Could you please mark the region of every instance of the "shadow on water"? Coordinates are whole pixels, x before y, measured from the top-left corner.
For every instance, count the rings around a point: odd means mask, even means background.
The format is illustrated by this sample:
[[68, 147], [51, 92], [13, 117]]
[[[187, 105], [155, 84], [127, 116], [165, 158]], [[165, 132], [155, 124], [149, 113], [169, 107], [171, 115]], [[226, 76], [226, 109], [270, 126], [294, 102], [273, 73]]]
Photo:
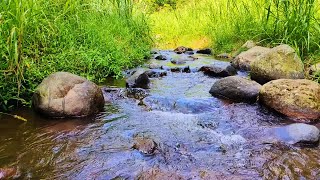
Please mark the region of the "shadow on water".
[[[127, 98], [115, 98], [111, 104], [106, 104], [105, 111], [95, 116], [78, 119], [47, 119], [35, 114], [31, 109], [20, 109], [13, 113], [28, 119], [26, 123], [7, 116], [0, 116], [0, 168], [13, 167], [21, 179], [298, 179], [302, 178], [313, 179], [320, 176], [320, 154], [319, 147], [307, 148], [289, 145], [272, 141], [272, 130], [293, 122], [257, 104], [234, 103], [213, 98], [208, 92], [211, 86], [218, 79], [208, 77], [199, 72], [191, 73], [170, 73], [165, 77], [151, 79], [151, 85], [150, 94], [145, 101], [150, 104], [149, 108], [138, 106], [139, 101]], [[122, 82], [108, 80], [108, 86], [124, 87]], [[150, 140], [137, 145], [137, 137]], [[207, 57], [205, 61], [217, 62]], [[148, 150], [140, 150], [138, 146]]]

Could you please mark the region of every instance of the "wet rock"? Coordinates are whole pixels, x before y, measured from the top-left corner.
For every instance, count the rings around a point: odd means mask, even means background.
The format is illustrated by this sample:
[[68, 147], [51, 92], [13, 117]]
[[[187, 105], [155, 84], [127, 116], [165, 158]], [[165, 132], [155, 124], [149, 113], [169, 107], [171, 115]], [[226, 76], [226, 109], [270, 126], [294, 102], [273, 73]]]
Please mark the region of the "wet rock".
[[126, 80], [126, 87], [129, 88], [139, 88], [148, 89], [150, 81], [145, 69], [138, 69], [135, 73]]
[[157, 144], [155, 143], [153, 139], [144, 137], [135, 137], [134, 140], [135, 141], [133, 147], [135, 149], [139, 151], [144, 154], [149, 155], [150, 155], [154, 154], [157, 148]]
[[157, 78], [165, 76], [167, 76], [167, 72], [166, 70], [156, 69], [152, 69], [147, 71], [146, 72], [148, 76], [148, 77], [153, 78]]
[[256, 46], [256, 43], [253, 41], [252, 40], [248, 40], [248, 41], [240, 47], [250, 49]]
[[238, 146], [243, 144], [247, 142], [246, 139], [239, 135], [225, 135], [227, 136], [222, 136], [221, 138], [221, 142], [226, 145], [229, 146]]
[[19, 174], [16, 168], [0, 168], [0, 180], [5, 179], [13, 179], [18, 178], [19, 175], [17, 174]]
[[106, 103], [111, 103], [116, 100], [120, 99], [124, 99], [122, 98], [126, 97], [125, 90], [124, 88], [117, 88], [103, 87], [102, 89], [104, 98]]
[[229, 65], [223, 67], [221, 66], [217, 66], [213, 64], [211, 65], [204, 66], [200, 68], [200, 71], [204, 72], [204, 74], [215, 77], [223, 77], [232, 76], [237, 74], [237, 71], [233, 66]]
[[155, 59], [160, 60], [167, 60], [167, 57], [163, 55], [158, 55], [160, 56], [155, 57]]
[[259, 98], [260, 102], [273, 109], [287, 116], [294, 118], [312, 120], [316, 120], [320, 118], [320, 86], [318, 83], [308, 80], [279, 79], [270, 82], [264, 85], [261, 89], [259, 94]]
[[173, 59], [175, 60], [171, 60], [171, 63], [179, 65], [184, 64], [186, 64], [186, 60], [180, 59]]
[[191, 71], [189, 66], [184, 66], [182, 67], [173, 67], [168, 69], [172, 72], [190, 73]]
[[257, 59], [251, 63], [251, 79], [252, 79], [262, 84], [266, 83], [269, 81], [279, 79], [304, 79], [304, 66], [301, 60], [295, 52], [295, 50], [289, 46], [284, 44], [273, 48], [269, 51], [257, 57]]
[[74, 117], [87, 116], [98, 112], [103, 109], [105, 101], [101, 89], [97, 85], [93, 83], [82, 77], [66, 72], [59, 72], [52, 74], [43, 80], [42, 82], [36, 89], [32, 99], [33, 107], [35, 110], [47, 116], [52, 117], [64, 118], [65, 117]]
[[203, 128], [206, 128], [214, 130], [219, 126], [219, 123], [217, 122], [212, 121], [214, 120], [201, 120], [197, 122], [197, 125]]
[[148, 96], [149, 96], [149, 91], [145, 89], [139, 88], [126, 88], [125, 93], [126, 97], [133, 98], [139, 100], [141, 100]]
[[297, 144], [295, 143], [304, 144], [313, 144], [318, 142], [319, 140], [320, 131], [319, 130], [316, 126], [300, 123], [296, 123], [290, 125], [278, 128], [275, 129], [275, 133], [277, 137], [278, 137], [280, 141], [283, 141], [290, 144]]
[[224, 59], [230, 59], [231, 57], [231, 55], [227, 53], [224, 53], [217, 55], [217, 58]]
[[153, 62], [153, 63], [148, 64], [147, 67], [150, 69], [162, 69], [162, 65], [158, 64]]
[[134, 179], [141, 180], [182, 180], [186, 178], [184, 178], [176, 172], [172, 171], [163, 170], [156, 168], [152, 169], [151, 169], [148, 171], [143, 172], [139, 174], [137, 178]]
[[256, 60], [257, 57], [264, 53], [269, 51], [271, 49], [269, 48], [258, 46], [254, 46], [256, 47], [253, 47], [247, 51], [245, 51], [236, 56], [236, 58], [232, 61], [232, 65], [237, 69], [248, 71], [251, 69], [251, 63]]
[[193, 49], [187, 47], [181, 46], [179, 47], [178, 47], [175, 49], [174, 50], [175, 53], [180, 54], [184, 53], [188, 51], [193, 51]]
[[238, 102], [256, 102], [259, 92], [261, 85], [255, 82], [245, 78], [234, 76], [228, 76], [230, 77], [223, 78], [215, 82], [210, 91], [209, 91], [212, 95], [217, 97], [229, 99]]
[[208, 48], [204, 49], [201, 49], [196, 52], [199, 54], [206, 54], [211, 55], [212, 54], [212, 50]]
[[193, 113], [193, 114], [206, 112], [210, 112], [216, 109], [219, 105], [215, 99], [211, 98], [178, 98], [180, 99], [166, 97], [158, 96], [148, 96], [143, 100], [143, 104], [149, 109], [153, 110], [170, 111], [174, 111], [184, 113]]

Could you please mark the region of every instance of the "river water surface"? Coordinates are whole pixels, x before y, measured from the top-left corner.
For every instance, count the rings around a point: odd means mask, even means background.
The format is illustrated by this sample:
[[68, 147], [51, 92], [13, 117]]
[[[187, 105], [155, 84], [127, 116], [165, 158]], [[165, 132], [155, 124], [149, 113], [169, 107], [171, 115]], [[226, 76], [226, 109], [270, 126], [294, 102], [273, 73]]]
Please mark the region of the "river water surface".
[[[20, 109], [13, 113], [23, 116], [29, 122], [23, 122], [7, 116], [0, 116], [0, 168], [15, 168], [18, 179], [320, 179], [320, 147], [303, 147], [288, 144], [284, 142], [274, 141], [274, 129], [294, 122], [257, 104], [233, 103], [212, 97], [209, 93], [210, 88], [217, 78], [205, 76], [202, 72], [197, 72], [197, 68], [204, 64], [218, 64], [225, 65], [229, 62], [218, 61], [209, 56], [195, 55], [198, 59], [179, 66], [189, 65], [191, 73], [174, 72], [168, 71], [167, 76], [151, 79], [150, 95], [144, 99], [150, 106], [139, 105], [140, 101], [135, 99], [123, 97], [117, 91], [104, 93], [109, 100], [105, 105], [105, 111], [95, 116], [79, 119], [67, 119], [61, 120], [47, 119], [36, 114], [31, 109]], [[146, 153], [134, 147], [138, 138], [152, 140], [154, 146], [152, 153]], [[167, 70], [177, 67], [168, 61], [162, 61], [152, 60], [148, 62], [154, 66], [158, 65]], [[123, 81], [109, 81], [106, 85], [120, 88], [124, 85]], [[170, 58], [181, 58], [168, 51], [160, 52]], [[247, 76], [246, 73], [238, 72], [242, 76]]]

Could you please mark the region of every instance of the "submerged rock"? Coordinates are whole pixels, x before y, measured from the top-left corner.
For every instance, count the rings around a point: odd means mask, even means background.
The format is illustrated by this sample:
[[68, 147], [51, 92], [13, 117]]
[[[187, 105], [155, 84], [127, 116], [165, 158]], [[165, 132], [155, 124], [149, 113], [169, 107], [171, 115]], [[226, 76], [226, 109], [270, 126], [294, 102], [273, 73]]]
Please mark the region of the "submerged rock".
[[232, 65], [236, 68], [242, 70], [249, 71], [251, 68], [251, 63], [256, 60], [257, 57], [264, 53], [269, 51], [271, 49], [269, 48], [259, 46], [255, 46], [248, 50], [241, 53], [232, 61]]
[[200, 71], [204, 72], [204, 74], [215, 77], [223, 77], [232, 76], [237, 74], [237, 70], [232, 66], [231, 65], [223, 66], [217, 66], [213, 64], [211, 65], [204, 66], [200, 68]]
[[149, 93], [146, 89], [138, 88], [126, 88], [125, 92], [125, 96], [127, 97], [136, 99], [141, 100], [148, 96], [149, 94]]
[[290, 125], [274, 129], [275, 132], [274, 132], [277, 138], [281, 141], [291, 144], [297, 144], [295, 143], [303, 144], [307, 143], [308, 144], [313, 144], [318, 142], [319, 140], [320, 131], [319, 130], [316, 126], [300, 123], [296, 123]]
[[129, 88], [139, 88], [148, 89], [150, 81], [145, 69], [138, 69], [135, 73], [126, 80], [126, 87]]
[[5, 179], [15, 179], [19, 178], [19, 174], [17, 169], [16, 168], [12, 168], [13, 167], [9, 168], [0, 168], [0, 180]]
[[251, 63], [251, 79], [255, 80], [262, 84], [266, 83], [272, 80], [281, 79], [304, 79], [304, 66], [301, 60], [295, 52], [295, 50], [289, 46], [284, 44], [273, 48], [269, 51], [257, 57], [257, 59]]
[[82, 77], [66, 72], [58, 72], [53, 74], [52, 74], [43, 80], [41, 84], [36, 88], [32, 101], [34, 109], [39, 112], [47, 116], [60, 118], [67, 117], [72, 117], [87, 116], [98, 112], [103, 109], [104, 105], [104, 98], [101, 89], [95, 84]]
[[186, 64], [186, 60], [180, 59], [173, 59], [175, 60], [171, 60], [171, 63], [179, 65], [184, 64]]
[[230, 99], [230, 100], [238, 102], [256, 102], [259, 92], [261, 85], [255, 82], [245, 78], [234, 76], [228, 76], [230, 77], [223, 78], [215, 82], [209, 92], [214, 96], [222, 98]]
[[270, 82], [264, 85], [261, 89], [259, 95], [259, 100], [265, 105], [285, 115], [290, 117], [299, 119], [316, 120], [320, 118], [320, 86], [318, 83], [308, 80], [279, 79]]
[[148, 76], [148, 77], [153, 78], [157, 78], [165, 76], [167, 76], [167, 72], [166, 70], [156, 69], [149, 69], [151, 70], [147, 70], [146, 73]]
[[136, 137], [134, 138], [135, 144], [134, 142], [133, 148], [139, 151], [144, 154], [149, 155], [150, 155], [154, 154], [157, 148], [157, 144], [155, 143], [153, 139], [144, 137]]
[[175, 53], [180, 54], [184, 53], [188, 51], [193, 51], [193, 49], [187, 47], [181, 46], [179, 47], [178, 47], [175, 49], [174, 50]]
[[201, 49], [196, 52], [199, 54], [208, 54], [208, 55], [212, 54], [212, 50], [208, 48], [204, 49]]
[[172, 171], [163, 170], [156, 168], [146, 171], [142, 172], [134, 179], [141, 180], [184, 180], [185, 178], [177, 173], [178, 172]]

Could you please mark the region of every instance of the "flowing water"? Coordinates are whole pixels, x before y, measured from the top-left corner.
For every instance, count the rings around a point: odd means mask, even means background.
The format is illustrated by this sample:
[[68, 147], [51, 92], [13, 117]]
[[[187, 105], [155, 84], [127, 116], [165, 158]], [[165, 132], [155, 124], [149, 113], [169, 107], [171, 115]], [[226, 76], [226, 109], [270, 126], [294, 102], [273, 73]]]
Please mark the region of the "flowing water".
[[[109, 100], [105, 106], [105, 111], [95, 116], [78, 119], [47, 119], [35, 114], [31, 109], [20, 109], [13, 113], [23, 116], [29, 122], [25, 122], [6, 116], [0, 116], [0, 168], [14, 168], [16, 175], [19, 179], [320, 179], [320, 154], [319, 147], [305, 147], [290, 145], [285, 142], [274, 141], [274, 129], [294, 122], [257, 104], [233, 103], [212, 97], [209, 93], [210, 88], [217, 78], [209, 77], [196, 70], [204, 64], [215, 64], [226, 65], [228, 62], [214, 60], [211, 56], [195, 55], [198, 59], [190, 61], [183, 65], [173, 65], [169, 60], [165, 61], [151, 60], [147, 66], [157, 66], [169, 70], [179, 67], [190, 66], [190, 73], [174, 72], [168, 71], [167, 76], [151, 79], [150, 95], [143, 100], [150, 106], [139, 105], [141, 101], [119, 95], [120, 88], [110, 92], [105, 91], [105, 95]], [[138, 138], [150, 140], [152, 152], [145, 152], [138, 148], [136, 144]], [[109, 80], [107, 85], [115, 87], [124, 85], [123, 81], [115, 81]], [[168, 51], [160, 52], [172, 59], [182, 57]], [[239, 72], [239, 76], [247, 76], [247, 73]]]

